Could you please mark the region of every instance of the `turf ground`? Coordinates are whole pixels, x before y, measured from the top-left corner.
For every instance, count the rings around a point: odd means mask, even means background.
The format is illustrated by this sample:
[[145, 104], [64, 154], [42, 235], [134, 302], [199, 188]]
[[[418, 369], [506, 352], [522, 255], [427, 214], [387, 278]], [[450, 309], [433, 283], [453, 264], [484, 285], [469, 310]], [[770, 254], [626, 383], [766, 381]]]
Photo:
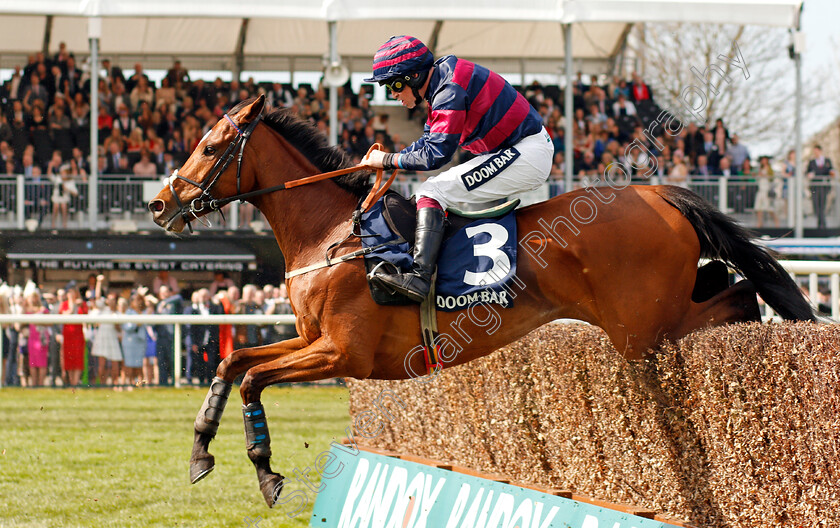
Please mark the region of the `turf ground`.
[[[234, 390], [211, 452], [216, 456], [216, 468], [205, 480], [190, 486], [188, 478], [188, 461], [193, 438], [192, 425], [207, 389], [142, 388], [129, 392], [115, 392], [105, 389], [4, 389], [0, 390], [0, 527], [122, 527], [308, 527], [315, 495], [305, 511], [292, 519], [288, 505], [267, 509], [259, 491], [255, 472], [245, 452], [239, 394]], [[345, 436], [344, 429], [349, 425], [347, 389], [343, 387], [311, 386], [267, 389], [263, 396], [272, 440], [273, 470], [293, 477], [293, 469], [311, 467], [317, 454]], [[292, 482], [292, 489], [303, 487]]]

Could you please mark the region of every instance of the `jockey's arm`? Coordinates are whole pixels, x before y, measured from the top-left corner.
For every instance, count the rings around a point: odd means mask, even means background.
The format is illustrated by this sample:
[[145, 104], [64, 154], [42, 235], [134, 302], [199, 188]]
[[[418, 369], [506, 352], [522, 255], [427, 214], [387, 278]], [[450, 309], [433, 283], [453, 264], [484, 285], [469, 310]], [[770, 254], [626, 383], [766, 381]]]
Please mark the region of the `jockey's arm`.
[[458, 148], [460, 135], [456, 134], [426, 133], [405, 149], [398, 153], [384, 153], [380, 151], [372, 151], [363, 159], [362, 164], [373, 168], [400, 169], [411, 171], [424, 171], [436, 169], [448, 163]]
[[[431, 99], [431, 110], [422, 136], [400, 153], [385, 155], [381, 157], [382, 166], [386, 169], [397, 168], [412, 171], [425, 171], [437, 169], [449, 162], [459, 147], [461, 137], [465, 124], [468, 101], [466, 91], [455, 83], [450, 83], [441, 88]], [[365, 159], [364, 164], [381, 162], [378, 158], [371, 160]]]

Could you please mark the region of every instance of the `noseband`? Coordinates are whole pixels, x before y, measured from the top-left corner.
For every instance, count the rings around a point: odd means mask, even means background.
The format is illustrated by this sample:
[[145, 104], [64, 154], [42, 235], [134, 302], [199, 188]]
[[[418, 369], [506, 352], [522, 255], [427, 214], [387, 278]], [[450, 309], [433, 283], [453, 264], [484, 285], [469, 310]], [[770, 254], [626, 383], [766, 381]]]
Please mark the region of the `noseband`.
[[[192, 233], [191, 219], [201, 220], [197, 213], [205, 212], [220, 211], [222, 207], [231, 201], [243, 198], [247, 195], [240, 193], [242, 161], [245, 147], [250, 136], [262, 117], [262, 111], [256, 118], [246, 126], [244, 130], [237, 126], [227, 113], [223, 116], [237, 132], [237, 135], [211, 169], [209, 177], [200, 183], [179, 174], [177, 168], [168, 179], [168, 185], [170, 192], [176, 201], [178, 208], [168, 222], [169, 223], [180, 215], [183, 219]], [[215, 186], [221, 176], [233, 161], [235, 156], [237, 162], [236, 179], [236, 195], [222, 200], [215, 199], [210, 193], [211, 189]], [[201, 195], [191, 201], [185, 206], [174, 189], [173, 184], [177, 178], [201, 190]]]

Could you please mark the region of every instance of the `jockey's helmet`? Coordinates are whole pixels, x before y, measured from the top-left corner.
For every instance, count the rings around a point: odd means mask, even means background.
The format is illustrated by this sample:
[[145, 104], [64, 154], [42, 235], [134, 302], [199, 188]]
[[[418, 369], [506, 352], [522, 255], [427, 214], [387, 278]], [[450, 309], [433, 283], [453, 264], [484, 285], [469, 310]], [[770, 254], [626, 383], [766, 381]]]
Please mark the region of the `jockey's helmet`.
[[421, 98], [418, 91], [425, 83], [428, 73], [434, 62], [433, 55], [423, 42], [413, 36], [402, 35], [390, 37], [378, 50], [373, 59], [373, 76], [364, 80], [368, 82], [377, 82], [383, 85], [388, 85], [392, 90], [401, 91], [401, 84], [411, 88], [419, 103]]

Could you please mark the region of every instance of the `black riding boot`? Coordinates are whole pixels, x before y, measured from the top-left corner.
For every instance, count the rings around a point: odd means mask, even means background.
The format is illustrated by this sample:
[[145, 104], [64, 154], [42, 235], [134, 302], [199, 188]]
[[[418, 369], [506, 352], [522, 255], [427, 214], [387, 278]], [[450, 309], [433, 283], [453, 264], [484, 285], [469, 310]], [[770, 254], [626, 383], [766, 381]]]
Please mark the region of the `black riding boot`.
[[440, 247], [443, 239], [445, 214], [442, 209], [427, 207], [418, 210], [414, 250], [413, 254], [414, 262], [411, 271], [403, 274], [383, 275], [378, 276], [379, 281], [388, 288], [392, 289], [418, 303], [422, 303], [429, 293], [431, 286], [431, 280], [435, 269]]

